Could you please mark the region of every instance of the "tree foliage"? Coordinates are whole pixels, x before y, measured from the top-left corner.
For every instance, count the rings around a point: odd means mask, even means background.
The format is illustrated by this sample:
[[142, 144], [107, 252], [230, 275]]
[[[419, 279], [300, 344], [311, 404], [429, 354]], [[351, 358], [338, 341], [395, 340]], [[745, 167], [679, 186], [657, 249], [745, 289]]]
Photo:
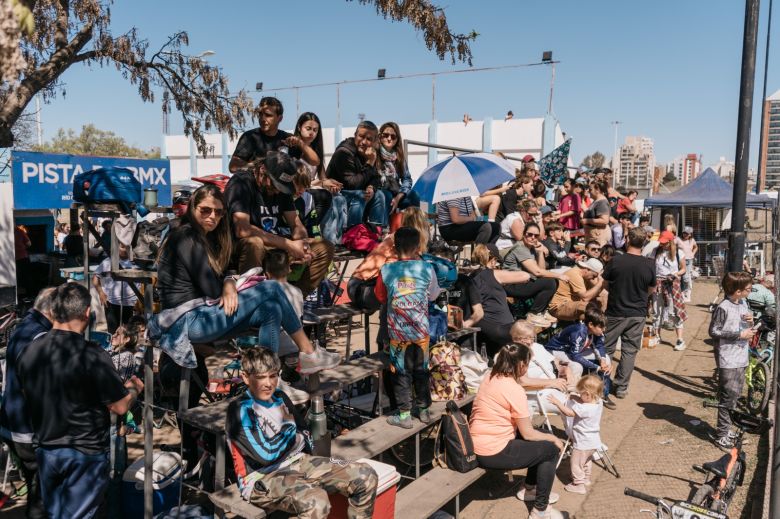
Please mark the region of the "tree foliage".
[[32, 146], [34, 151], [50, 153], [60, 153], [80, 155], [89, 155], [113, 157], [160, 158], [160, 150], [156, 148], [146, 151], [129, 145], [124, 138], [110, 131], [100, 130], [91, 124], [83, 126], [79, 135], [72, 129], [67, 130], [60, 128], [54, 138], [40, 146]]
[[[111, 0], [0, 0], [0, 58], [5, 63], [6, 51], [10, 57], [20, 49], [23, 62], [17, 80], [10, 80], [4, 68], [0, 77], [0, 147], [12, 147], [14, 140], [14, 125], [35, 95], [40, 92], [45, 102], [65, 92], [60, 76], [73, 65], [80, 64], [115, 67], [129, 82], [137, 87], [140, 98], [146, 102], [154, 102], [159, 93], [164, 112], [169, 113], [175, 108], [182, 116], [184, 133], [193, 137], [201, 152], [205, 153], [207, 148], [204, 133], [210, 131], [226, 132], [234, 138], [239, 128], [256, 118], [256, 108], [246, 91], [230, 92], [227, 77], [222, 71], [199, 57], [188, 54], [189, 37], [185, 31], [173, 33], [160, 48], [150, 49], [150, 42], [141, 36], [135, 27], [119, 34], [112, 30], [110, 10]], [[471, 63], [470, 43], [477, 37], [477, 33], [457, 34], [450, 31], [443, 10], [427, 0], [357, 0], [362, 4], [374, 4], [379, 14], [395, 21], [405, 21], [422, 32], [426, 45], [442, 59], [449, 55], [454, 63], [455, 59]], [[23, 14], [27, 8], [34, 19], [34, 32], [28, 32], [30, 19]], [[8, 20], [9, 7], [17, 6], [13, 20]]]
[[581, 165], [586, 167], [592, 169], [603, 167], [606, 161], [606, 157], [600, 151], [596, 151], [592, 154], [588, 155], [582, 160]]

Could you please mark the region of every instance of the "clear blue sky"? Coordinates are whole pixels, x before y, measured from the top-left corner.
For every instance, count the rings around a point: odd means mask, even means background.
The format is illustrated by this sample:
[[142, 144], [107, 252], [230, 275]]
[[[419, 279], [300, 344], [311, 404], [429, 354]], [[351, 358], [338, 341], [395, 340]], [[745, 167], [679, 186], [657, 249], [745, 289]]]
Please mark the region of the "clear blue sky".
[[[596, 149], [610, 156], [613, 146], [612, 120], [621, 120], [620, 141], [627, 134], [653, 137], [659, 163], [686, 153], [701, 153], [706, 166], [723, 156], [734, 159], [744, 8], [744, 2], [735, 0], [577, 1], [546, 0], [442, 2], [453, 31], [481, 33], [473, 47], [474, 67], [539, 62], [543, 50], [553, 50], [558, 64], [553, 108], [564, 130], [573, 138], [572, 154], [575, 162]], [[112, 29], [117, 35], [135, 25], [154, 48], [175, 30], [188, 30], [192, 55], [208, 49], [217, 53], [209, 59], [228, 74], [232, 90], [253, 89], [258, 80], [270, 87], [374, 77], [378, 68], [387, 68], [387, 75], [452, 70], [466, 65], [439, 61], [409, 25], [384, 20], [370, 7], [342, 0], [224, 1], [165, 1], [136, 0], [112, 5]], [[135, 89], [112, 68], [76, 66], [64, 73], [67, 96], [43, 107], [44, 139], [50, 138], [59, 127], [76, 128], [90, 122], [124, 136], [128, 141], [144, 148], [161, 144], [161, 112], [159, 104], [142, 104]], [[544, 115], [549, 88], [549, 67], [444, 76], [437, 79], [437, 120], [460, 120], [466, 111], [475, 119], [500, 118], [511, 108], [517, 118]], [[353, 124], [361, 112], [373, 121], [426, 122], [430, 119], [430, 78], [342, 86], [342, 123]], [[301, 91], [301, 109], [317, 112], [327, 127], [336, 124], [335, 86]], [[756, 164], [768, 0], [762, 3], [751, 163]], [[780, 15], [775, 12], [768, 95], [779, 89]], [[283, 127], [294, 125], [295, 98], [292, 92], [279, 93], [289, 113]], [[181, 122], [173, 113], [170, 128], [179, 132]]]

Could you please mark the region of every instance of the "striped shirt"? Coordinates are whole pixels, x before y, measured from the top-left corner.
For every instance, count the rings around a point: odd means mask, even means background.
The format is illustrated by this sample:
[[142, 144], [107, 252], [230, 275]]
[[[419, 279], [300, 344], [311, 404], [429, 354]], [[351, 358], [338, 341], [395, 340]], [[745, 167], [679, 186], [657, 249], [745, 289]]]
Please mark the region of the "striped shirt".
[[472, 201], [470, 197], [464, 197], [457, 199], [439, 202], [437, 204], [437, 222], [440, 228], [442, 227], [453, 224], [450, 214], [450, 207], [458, 207], [458, 214], [462, 216], [470, 216], [476, 212]]

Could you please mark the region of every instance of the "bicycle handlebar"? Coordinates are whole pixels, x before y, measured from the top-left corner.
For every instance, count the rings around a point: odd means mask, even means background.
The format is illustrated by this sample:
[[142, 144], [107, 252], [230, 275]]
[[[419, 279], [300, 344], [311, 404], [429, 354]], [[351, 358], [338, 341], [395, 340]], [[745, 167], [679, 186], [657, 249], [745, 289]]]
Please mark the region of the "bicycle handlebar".
[[625, 486], [624, 494], [628, 496], [643, 500], [656, 506], [661, 499], [638, 491]]

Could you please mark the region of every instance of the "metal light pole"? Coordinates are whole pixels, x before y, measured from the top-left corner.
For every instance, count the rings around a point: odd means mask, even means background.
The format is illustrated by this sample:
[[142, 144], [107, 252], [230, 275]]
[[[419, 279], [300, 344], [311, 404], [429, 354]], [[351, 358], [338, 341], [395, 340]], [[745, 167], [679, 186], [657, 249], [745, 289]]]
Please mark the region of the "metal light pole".
[[[613, 183], [612, 187], [615, 188], [615, 177], [620, 175], [620, 161], [618, 155], [618, 126], [623, 123], [620, 121], [612, 121], [611, 123], [614, 127], [614, 136], [613, 155], [613, 159], [616, 163], [615, 168], [618, 171], [613, 172], [612, 179]], [[628, 184], [628, 182], [625, 183]]]
[[763, 145], [765, 134], [765, 113], [764, 106], [766, 101], [767, 91], [768, 66], [770, 50], [770, 42], [772, 15], [772, 8], [773, 0], [769, 0], [767, 28], [765, 55], [763, 86], [761, 101], [761, 119], [760, 128], [759, 151], [757, 175], [755, 189], [755, 193], [759, 195], [762, 185], [762, 179], [761, 172], [764, 160]]
[[431, 100], [431, 114], [432, 112], [431, 120], [434, 121], [436, 120], [435, 108], [436, 86], [436, 77], [434, 73], [431, 76], [432, 95]]
[[727, 264], [727, 271], [741, 271], [744, 257], [745, 235], [744, 231], [747, 190], [747, 180], [753, 101], [758, 24], [760, 0], [746, 0], [741, 73], [735, 165], [735, 173], [733, 195], [731, 228], [729, 232]]

